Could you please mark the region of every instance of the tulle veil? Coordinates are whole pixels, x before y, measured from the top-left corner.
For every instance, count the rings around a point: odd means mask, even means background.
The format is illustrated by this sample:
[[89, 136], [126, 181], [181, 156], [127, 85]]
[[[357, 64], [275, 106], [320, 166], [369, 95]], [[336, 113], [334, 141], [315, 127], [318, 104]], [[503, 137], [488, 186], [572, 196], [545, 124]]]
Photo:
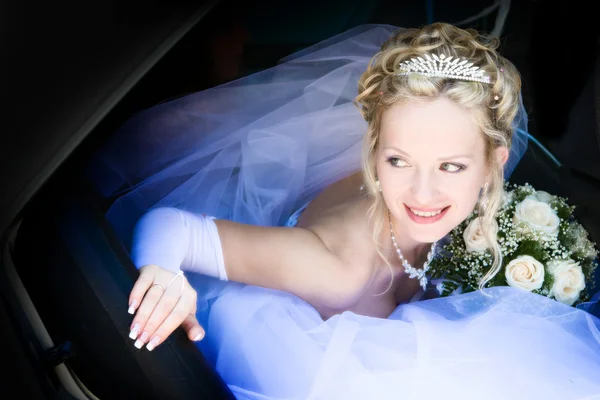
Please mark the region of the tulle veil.
[[[130, 118], [92, 159], [88, 172], [100, 194], [113, 202], [106, 215], [124, 244], [129, 247], [133, 225], [142, 213], [154, 207], [173, 206], [196, 212], [259, 225], [281, 225], [293, 211], [314, 197], [322, 188], [360, 168], [361, 140], [366, 130], [366, 124], [353, 101], [357, 93], [357, 82], [372, 57], [392, 34], [401, 28], [388, 25], [370, 24], [356, 27], [284, 58], [276, 66], [226, 84], [151, 107]], [[505, 172], [508, 178], [527, 149], [527, 114], [521, 102], [521, 109], [514, 123], [513, 144]]]

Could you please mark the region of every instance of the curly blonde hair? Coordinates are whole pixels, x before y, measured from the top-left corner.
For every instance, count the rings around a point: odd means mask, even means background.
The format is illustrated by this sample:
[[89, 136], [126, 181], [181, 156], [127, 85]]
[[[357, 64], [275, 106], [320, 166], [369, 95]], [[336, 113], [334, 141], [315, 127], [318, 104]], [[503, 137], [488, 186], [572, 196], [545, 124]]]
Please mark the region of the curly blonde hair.
[[[513, 132], [513, 121], [518, 114], [521, 85], [520, 75], [514, 65], [498, 53], [499, 39], [483, 35], [472, 29], [462, 29], [446, 23], [434, 23], [418, 29], [408, 29], [400, 31], [385, 42], [378, 53], [373, 57], [368, 67], [359, 80], [358, 93], [355, 102], [369, 126], [363, 142], [363, 173], [367, 192], [373, 201], [368, 214], [373, 228], [373, 237], [379, 255], [390, 265], [382, 253], [379, 238], [387, 213], [383, 198], [377, 186], [376, 167], [376, 158], [382, 114], [395, 103], [405, 101], [435, 99], [442, 96], [453, 101], [471, 113], [480, 128], [485, 140], [486, 159], [492, 175], [486, 195], [488, 199], [486, 208], [477, 210], [483, 219], [482, 227], [489, 227], [501, 203], [504, 185], [503, 168], [495, 156], [495, 149], [501, 145], [510, 149]], [[412, 74], [405, 76], [397, 75], [400, 62], [426, 54], [424, 53], [466, 58], [491, 78], [491, 84]], [[485, 232], [494, 258], [493, 266], [480, 282], [480, 289], [496, 274], [502, 265], [502, 255], [495, 236]]]

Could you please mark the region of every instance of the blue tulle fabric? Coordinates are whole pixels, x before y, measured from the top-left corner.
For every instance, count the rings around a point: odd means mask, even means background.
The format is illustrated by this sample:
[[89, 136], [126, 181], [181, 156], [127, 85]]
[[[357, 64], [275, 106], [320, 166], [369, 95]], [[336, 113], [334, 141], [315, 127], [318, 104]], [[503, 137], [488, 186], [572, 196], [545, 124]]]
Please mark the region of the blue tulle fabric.
[[206, 338], [198, 346], [214, 365], [239, 399], [544, 399], [590, 399], [600, 395], [600, 321], [587, 313], [538, 295], [508, 287], [497, 287], [478, 292], [415, 302], [399, 306], [388, 319], [367, 317], [347, 311], [324, 322], [310, 305], [289, 294], [250, 286], [232, 285], [221, 294], [209, 313], [202, 313], [202, 323], [207, 327]]
[[[360, 142], [366, 131], [366, 124], [353, 101], [357, 93], [358, 79], [385, 40], [399, 28], [386, 25], [367, 25], [358, 27], [287, 57], [277, 66], [227, 84], [162, 104], [139, 113], [124, 124], [93, 160], [89, 172], [94, 183], [104, 197], [115, 200], [107, 214], [119, 236], [128, 247], [133, 226], [142, 213], [153, 207], [171, 206], [224, 218], [262, 225], [283, 225], [289, 216], [329, 184], [360, 169]], [[508, 178], [527, 149], [527, 114], [522, 106], [515, 124], [512, 150], [504, 173]]]
[[[324, 321], [310, 305], [291, 294], [190, 274], [188, 278], [198, 292], [198, 317], [208, 334], [198, 345], [239, 399], [578, 399], [600, 397], [600, 321], [589, 313], [521, 290], [503, 287], [443, 298], [416, 301], [400, 305], [389, 318], [373, 318], [346, 312]], [[134, 224], [144, 212], [154, 207], [171, 206], [245, 223], [263, 225], [292, 225], [305, 205], [327, 185], [360, 169], [360, 143], [367, 127], [353, 101], [357, 93], [357, 81], [380, 46], [398, 27], [366, 24], [287, 57], [275, 67], [239, 80], [153, 107], [131, 118], [93, 158], [88, 173], [99, 192], [113, 203], [105, 215], [124, 244], [129, 247]], [[527, 148], [527, 115], [521, 106], [505, 177], [509, 177]]]

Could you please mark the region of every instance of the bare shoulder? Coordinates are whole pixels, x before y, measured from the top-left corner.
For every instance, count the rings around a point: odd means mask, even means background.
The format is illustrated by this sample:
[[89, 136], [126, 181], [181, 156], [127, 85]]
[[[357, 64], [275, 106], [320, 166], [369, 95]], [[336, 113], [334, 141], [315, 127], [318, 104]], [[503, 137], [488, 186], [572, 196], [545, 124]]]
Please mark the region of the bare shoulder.
[[371, 202], [367, 197], [365, 192], [361, 190], [362, 182], [362, 176], [359, 172], [349, 177], [337, 182], [326, 189], [317, 197], [309, 205], [298, 221], [298, 227], [309, 230], [319, 237], [326, 247], [349, 267], [355, 267], [361, 270], [368, 269], [369, 264], [373, 264], [373, 257], [376, 252], [368, 219], [368, 212]]
[[284, 290], [295, 294], [314, 305], [318, 304], [339, 309], [349, 306], [362, 296], [368, 285], [372, 275], [374, 247], [367, 219], [368, 202], [360, 188], [362, 180], [359, 174], [355, 174], [328, 187], [310, 203], [299, 219], [297, 227], [262, 227], [241, 224], [229, 221], [216, 221], [222, 243], [226, 270], [230, 279], [259, 286]]

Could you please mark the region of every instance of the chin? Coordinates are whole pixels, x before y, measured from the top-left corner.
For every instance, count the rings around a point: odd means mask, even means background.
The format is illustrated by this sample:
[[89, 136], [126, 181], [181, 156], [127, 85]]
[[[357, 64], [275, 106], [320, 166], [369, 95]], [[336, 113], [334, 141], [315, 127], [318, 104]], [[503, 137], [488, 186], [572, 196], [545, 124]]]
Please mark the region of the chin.
[[431, 243], [439, 241], [445, 237], [451, 230], [437, 229], [431, 229], [431, 228], [426, 231], [410, 232], [410, 235], [413, 240], [419, 243]]

